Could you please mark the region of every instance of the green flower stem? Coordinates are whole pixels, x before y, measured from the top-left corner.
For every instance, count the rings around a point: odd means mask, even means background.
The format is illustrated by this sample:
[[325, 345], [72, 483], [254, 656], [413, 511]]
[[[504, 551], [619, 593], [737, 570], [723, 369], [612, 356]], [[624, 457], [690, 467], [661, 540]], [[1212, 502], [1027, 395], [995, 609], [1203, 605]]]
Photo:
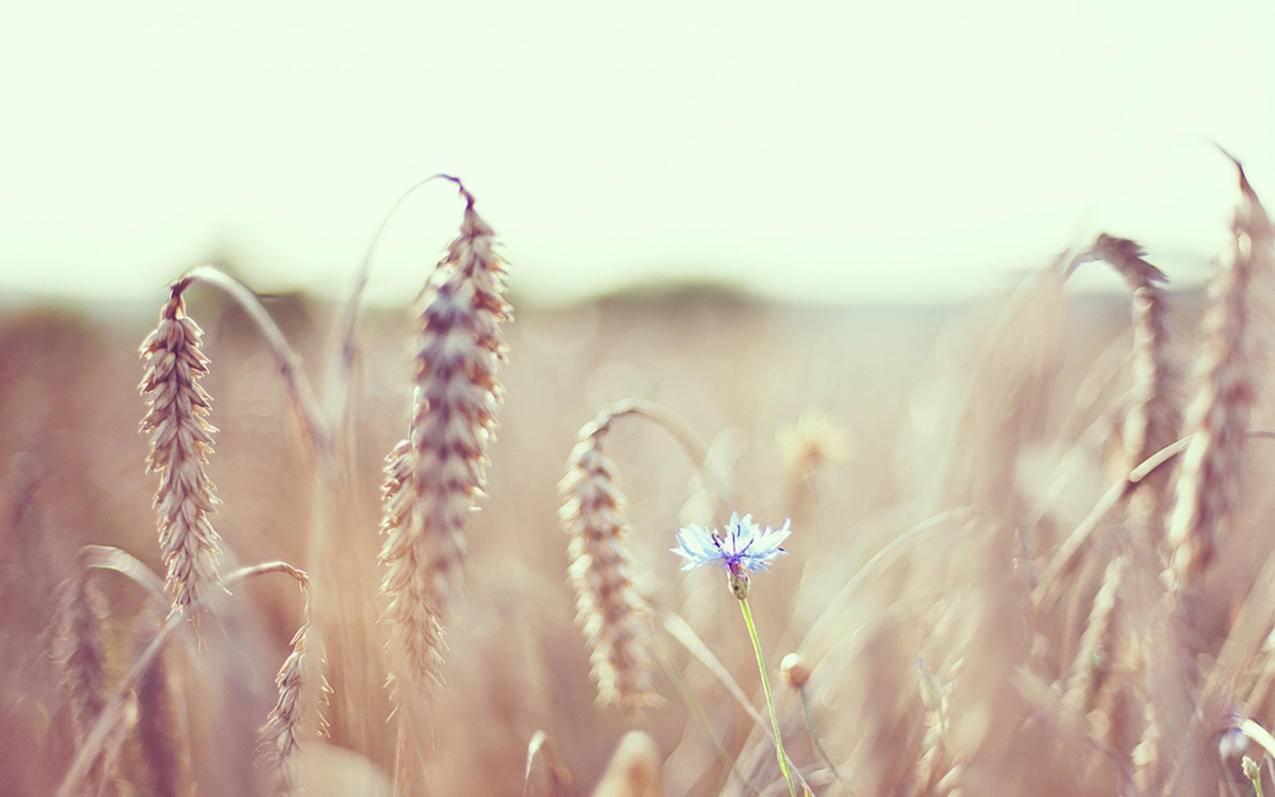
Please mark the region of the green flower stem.
[[791, 797], [796, 797], [798, 792], [788, 765], [788, 758], [784, 747], [773, 696], [770, 685], [762, 648], [749, 603], [746, 597], [739, 597], [739, 603], [744, 620], [749, 633], [758, 665], [771, 723], [778, 764], [786, 782]]

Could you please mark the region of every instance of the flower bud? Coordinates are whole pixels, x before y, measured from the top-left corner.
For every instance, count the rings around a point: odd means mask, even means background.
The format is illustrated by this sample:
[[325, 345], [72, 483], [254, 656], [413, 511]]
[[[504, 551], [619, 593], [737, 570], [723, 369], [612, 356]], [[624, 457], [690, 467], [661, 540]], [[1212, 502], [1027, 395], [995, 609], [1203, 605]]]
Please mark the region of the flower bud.
[[805, 686], [811, 675], [811, 668], [798, 653], [794, 652], [785, 656], [781, 662], [780, 669], [781, 677], [791, 688], [799, 690]]

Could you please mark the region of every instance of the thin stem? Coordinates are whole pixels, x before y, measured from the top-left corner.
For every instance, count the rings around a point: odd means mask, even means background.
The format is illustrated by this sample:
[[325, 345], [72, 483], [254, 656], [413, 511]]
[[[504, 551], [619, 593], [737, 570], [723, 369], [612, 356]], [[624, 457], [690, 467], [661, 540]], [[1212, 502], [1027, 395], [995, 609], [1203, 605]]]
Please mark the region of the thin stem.
[[797, 789], [789, 769], [772, 692], [768, 676], [763, 652], [747, 597], [741, 597], [738, 602], [754, 649], [770, 719], [778, 764], [788, 786], [790, 797], [796, 797]]
[[805, 686], [801, 686], [798, 691], [803, 712], [803, 717], [810, 739], [815, 750], [829, 768], [836, 779], [848, 793], [853, 794], [853, 790], [842, 776], [823, 746], [816, 730], [810, 710], [809, 702]]
[[198, 281], [221, 289], [237, 303], [259, 329], [276, 361], [281, 375], [307, 434], [319, 449], [329, 443], [330, 431], [310, 382], [300, 365], [300, 358], [288, 343], [282, 332], [253, 292], [239, 281], [212, 265], [204, 265], [191, 270], [171, 286], [175, 292], [181, 292], [193, 281]]
[[458, 179], [444, 174], [436, 174], [416, 182], [400, 195], [382, 218], [361, 260], [355, 280], [345, 304], [336, 331], [334, 367], [331, 372], [335, 376], [328, 387], [327, 396], [329, 403], [328, 423], [335, 429], [345, 415], [350, 399], [349, 392], [354, 383], [353, 368], [358, 358], [356, 331], [362, 298], [369, 280], [373, 261], [385, 232], [400, 207], [420, 188], [437, 179], [450, 180], [458, 185], [467, 202], [472, 204], [472, 198]]
[[626, 416], [642, 417], [662, 428], [681, 446], [697, 469], [699, 477], [716, 502], [718, 513], [724, 513], [731, 502], [726, 486], [709, 467], [707, 449], [698, 439], [688, 423], [670, 410], [652, 402], [640, 399], [624, 399], [611, 404], [600, 413], [600, 417], [605, 417], [607, 424]]

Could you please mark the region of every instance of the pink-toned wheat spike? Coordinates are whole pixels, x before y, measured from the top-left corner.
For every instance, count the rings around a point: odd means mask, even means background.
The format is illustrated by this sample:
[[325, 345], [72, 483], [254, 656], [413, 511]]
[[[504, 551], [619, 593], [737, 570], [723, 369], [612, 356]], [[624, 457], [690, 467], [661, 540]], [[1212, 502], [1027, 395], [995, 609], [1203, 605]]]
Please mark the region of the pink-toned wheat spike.
[[159, 323], [139, 348], [146, 369], [139, 387], [149, 406], [140, 429], [149, 436], [148, 470], [160, 475], [160, 484], [154, 500], [161, 552], [167, 570], [166, 583], [176, 610], [195, 605], [208, 589], [215, 588], [219, 573], [220, 539], [212, 524], [211, 515], [217, 501], [206, 468], [216, 430], [208, 421], [212, 399], [199, 382], [208, 370], [208, 360], [201, 350], [202, 329], [186, 315], [183, 294], [191, 280], [185, 277], [170, 286], [170, 297], [161, 310]]
[[[305, 724], [307, 696], [315, 690], [307, 690], [307, 683], [314, 675], [307, 644], [311, 624], [310, 601], [310, 582], [308, 576], [299, 569], [289, 567], [285, 570], [301, 587], [305, 595], [303, 621], [291, 641], [291, 650], [276, 676], [277, 700], [259, 734], [258, 754], [261, 767], [269, 779], [272, 793], [284, 795], [295, 793], [297, 786], [297, 760]], [[329, 690], [319, 670], [319, 696], [324, 698]], [[327, 727], [320, 714], [318, 718], [320, 731]]]
[[504, 260], [495, 252], [494, 232], [475, 211], [473, 197], [456, 178], [445, 177], [457, 184], [466, 204], [460, 230], [426, 284], [419, 301], [412, 418], [406, 447], [399, 452], [405, 476], [384, 502], [386, 538], [379, 558], [387, 570], [381, 587], [389, 602], [388, 618], [399, 656], [421, 683], [437, 675], [436, 661], [441, 652], [441, 623], [468, 550], [464, 527], [481, 494], [502, 393], [497, 374], [507, 355], [501, 327], [510, 319]]
[[568, 573], [577, 597], [577, 619], [587, 640], [600, 705], [617, 704], [629, 712], [655, 702], [650, 685], [646, 624], [648, 607], [631, 582], [634, 564], [627, 540], [629, 529], [623, 513], [625, 499], [619, 488], [615, 464], [603, 453], [603, 443], [617, 415], [606, 410], [580, 430], [579, 441], [569, 456], [567, 471], [559, 486], [565, 500], [559, 514], [565, 531], [570, 535]]
[[1255, 390], [1254, 334], [1250, 327], [1256, 299], [1255, 280], [1268, 280], [1275, 269], [1272, 224], [1237, 160], [1241, 199], [1232, 223], [1232, 250], [1210, 287], [1209, 305], [1203, 325], [1205, 347], [1200, 359], [1202, 376], [1200, 387], [1188, 410], [1187, 430], [1192, 436], [1182, 457], [1173, 510], [1168, 523], [1168, 543], [1173, 551], [1170, 572], [1173, 583], [1180, 587], [1194, 583], [1214, 558], [1219, 530], [1229, 519], [1237, 503], [1246, 431]]

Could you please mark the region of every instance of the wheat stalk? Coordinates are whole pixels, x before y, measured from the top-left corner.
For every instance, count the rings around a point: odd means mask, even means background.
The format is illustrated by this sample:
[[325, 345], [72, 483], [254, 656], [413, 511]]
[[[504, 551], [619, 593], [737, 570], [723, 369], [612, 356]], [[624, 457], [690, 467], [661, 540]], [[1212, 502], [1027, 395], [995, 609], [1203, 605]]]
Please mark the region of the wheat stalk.
[[629, 527], [624, 515], [624, 497], [619, 488], [616, 466], [603, 452], [604, 441], [617, 415], [608, 409], [583, 427], [568, 460], [567, 471], [559, 486], [565, 501], [559, 512], [563, 527], [570, 536], [568, 574], [576, 594], [578, 622], [587, 640], [600, 705], [618, 704], [627, 711], [636, 710], [653, 702], [649, 673], [650, 660], [646, 624], [649, 608], [632, 584], [632, 575], [635, 565], [628, 543]]
[[464, 529], [484, 486], [488, 450], [494, 437], [502, 390], [496, 375], [507, 354], [501, 330], [512, 311], [506, 300], [506, 272], [504, 262], [494, 249], [494, 232], [474, 209], [474, 198], [456, 178], [448, 178], [457, 184], [466, 205], [460, 230], [425, 286], [419, 304], [419, 331], [416, 341], [413, 411], [408, 439], [395, 448], [403, 476], [384, 496], [382, 530], [386, 533], [379, 560], [386, 569], [380, 589], [387, 599], [386, 615], [394, 637], [395, 666], [406, 668], [418, 685], [437, 678], [443, 644], [441, 623], [468, 550]]
[[186, 315], [183, 294], [192, 280], [186, 277], [170, 285], [170, 297], [161, 310], [159, 323], [139, 347], [146, 366], [140, 389], [149, 404], [140, 429], [149, 435], [148, 471], [160, 474], [160, 484], [153, 503], [157, 511], [160, 549], [167, 571], [166, 585], [173, 598], [174, 611], [195, 605], [217, 580], [220, 554], [220, 540], [210, 518], [217, 500], [205, 467], [213, 448], [214, 427], [207, 421], [212, 399], [199, 381], [208, 372], [208, 360], [200, 348], [202, 329]]

